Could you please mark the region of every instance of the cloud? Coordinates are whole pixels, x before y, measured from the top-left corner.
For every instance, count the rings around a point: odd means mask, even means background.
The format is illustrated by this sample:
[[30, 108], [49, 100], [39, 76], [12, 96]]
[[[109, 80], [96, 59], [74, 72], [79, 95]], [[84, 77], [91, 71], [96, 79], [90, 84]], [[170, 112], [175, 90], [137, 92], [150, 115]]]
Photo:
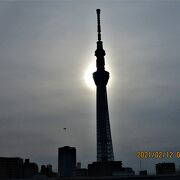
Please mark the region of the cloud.
[[[125, 166], [133, 166], [137, 171], [139, 162], [134, 153], [139, 150], [177, 150], [180, 146], [178, 136], [180, 99], [178, 96], [180, 88], [179, 80], [180, 54], [178, 48], [180, 44], [179, 3], [161, 2], [128, 2], [120, 1], [106, 2], [95, 1], [86, 3], [78, 2], [27, 2], [0, 2], [0, 22], [1, 26], [0, 35], [0, 84], [1, 88], [0, 95], [0, 120], [1, 146], [0, 155], [27, 157], [41, 163], [52, 163], [54, 168], [57, 169], [57, 148], [68, 144], [77, 147], [78, 161], [82, 161], [84, 166], [96, 159], [96, 131], [95, 108], [95, 93], [88, 91], [83, 83], [83, 73], [90, 60], [95, 60], [94, 52], [96, 47], [96, 17], [95, 10], [98, 5], [102, 10], [102, 37], [107, 55], [106, 60], [111, 67], [110, 78], [111, 84], [108, 88], [109, 109], [114, 149], [116, 160], [123, 160]], [[147, 167], [153, 171], [155, 161], [145, 161]], [[68, 132], [62, 131], [65, 126]]]

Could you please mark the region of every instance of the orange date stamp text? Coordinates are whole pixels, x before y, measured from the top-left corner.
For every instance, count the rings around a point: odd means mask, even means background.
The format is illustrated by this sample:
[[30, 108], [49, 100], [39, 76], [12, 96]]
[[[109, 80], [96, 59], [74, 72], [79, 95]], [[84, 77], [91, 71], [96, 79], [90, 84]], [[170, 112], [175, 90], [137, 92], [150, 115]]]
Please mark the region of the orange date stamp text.
[[145, 159], [152, 158], [158, 159], [167, 158], [171, 159], [174, 158], [180, 158], [180, 150], [179, 152], [163, 151], [138, 151], [136, 154], [137, 158]]

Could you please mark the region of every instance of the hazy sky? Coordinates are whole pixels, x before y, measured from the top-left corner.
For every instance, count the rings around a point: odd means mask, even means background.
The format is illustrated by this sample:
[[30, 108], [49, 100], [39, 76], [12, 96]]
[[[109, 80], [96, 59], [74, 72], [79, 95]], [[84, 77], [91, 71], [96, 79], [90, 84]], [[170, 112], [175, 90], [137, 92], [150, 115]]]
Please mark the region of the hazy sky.
[[[116, 160], [122, 160], [124, 166], [131, 166], [135, 171], [139, 170], [139, 161], [136, 157], [136, 151], [180, 151], [179, 131], [180, 123], [180, 49], [180, 1], [161, 0], [157, 1], [153, 0], [126, 0], [122, 1], [104, 0], [95, 1], [85, 0], [48, 1], [22, 0], [17, 1], [13, 0], [6, 1], [0, 0], [0, 7], [0, 139], [0, 156], [17, 156], [35, 161], [38, 165], [52, 163], [53, 169], [57, 170], [57, 148], [66, 145], [75, 146], [77, 150], [77, 161], [81, 161], [84, 167], [91, 162], [96, 160], [96, 133], [95, 90], [90, 89], [84, 81], [84, 75], [89, 65], [95, 61], [94, 52], [96, 48], [96, 9], [101, 8], [102, 37], [106, 54], [106, 61], [109, 66], [110, 78], [108, 88], [108, 95], [110, 119], [114, 150]], [[165, 161], [174, 161], [179, 167], [180, 159], [174, 159], [142, 160], [142, 168], [152, 171], [155, 163]], [[67, 130], [63, 130], [65, 126]]]

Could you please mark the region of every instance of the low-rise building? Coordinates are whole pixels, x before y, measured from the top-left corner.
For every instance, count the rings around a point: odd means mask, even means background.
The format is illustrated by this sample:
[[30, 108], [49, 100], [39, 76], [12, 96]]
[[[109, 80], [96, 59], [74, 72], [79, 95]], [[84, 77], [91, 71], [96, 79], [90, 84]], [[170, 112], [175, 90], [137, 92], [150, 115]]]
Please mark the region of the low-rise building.
[[160, 163], [156, 164], [156, 173], [157, 175], [170, 174], [175, 174], [176, 172], [175, 163], [169, 163], [163, 162], [165, 163]]
[[23, 176], [23, 159], [22, 159], [18, 157], [0, 157], [0, 178], [22, 178]]

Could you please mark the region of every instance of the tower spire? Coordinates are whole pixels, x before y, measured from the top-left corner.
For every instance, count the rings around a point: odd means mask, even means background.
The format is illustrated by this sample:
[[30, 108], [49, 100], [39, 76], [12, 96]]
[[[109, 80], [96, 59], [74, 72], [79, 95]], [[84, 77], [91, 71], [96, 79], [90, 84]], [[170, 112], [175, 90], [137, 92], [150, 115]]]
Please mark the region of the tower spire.
[[101, 32], [100, 19], [100, 9], [98, 9], [96, 10], [97, 14], [97, 27], [98, 37], [98, 41], [101, 41]]
[[100, 18], [100, 9], [98, 9], [96, 10], [97, 14], [97, 29], [98, 35], [97, 48], [95, 52], [95, 56], [97, 57], [96, 64], [97, 70], [103, 70], [106, 68], [104, 67], [105, 65], [104, 57], [106, 54], [103, 48], [103, 42], [101, 40], [101, 33]]

